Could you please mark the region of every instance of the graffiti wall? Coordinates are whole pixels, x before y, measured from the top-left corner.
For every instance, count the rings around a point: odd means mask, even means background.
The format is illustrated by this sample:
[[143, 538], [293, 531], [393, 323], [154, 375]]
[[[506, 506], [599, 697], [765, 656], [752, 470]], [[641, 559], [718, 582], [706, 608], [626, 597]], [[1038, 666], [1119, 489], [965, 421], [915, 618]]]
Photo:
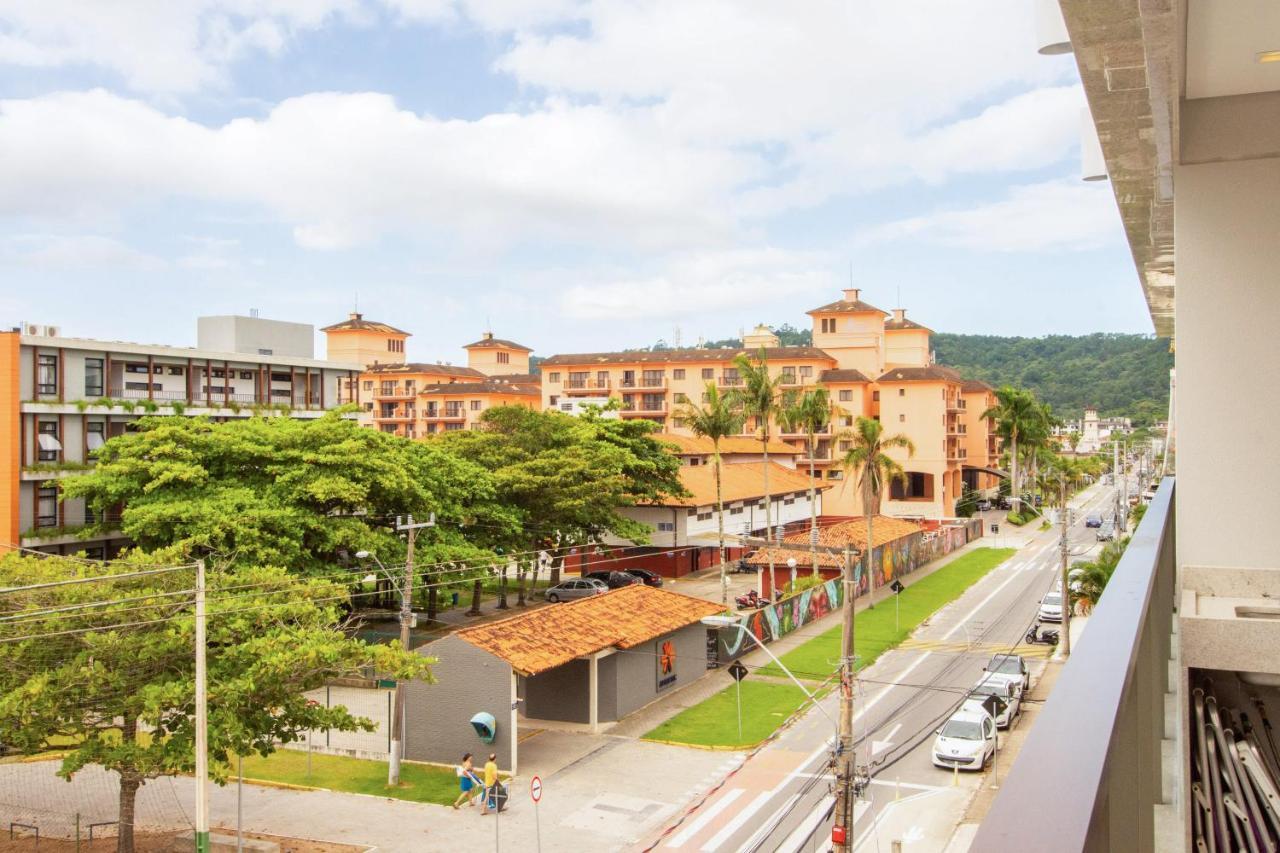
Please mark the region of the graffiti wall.
[[746, 633], [762, 643], [769, 643], [838, 609], [842, 602], [842, 585], [839, 579], [831, 579], [816, 587], [804, 590], [777, 603], [740, 616], [739, 623], [745, 626], [745, 632], [736, 627], [719, 629], [719, 651], [722, 662], [732, 660], [755, 646]]

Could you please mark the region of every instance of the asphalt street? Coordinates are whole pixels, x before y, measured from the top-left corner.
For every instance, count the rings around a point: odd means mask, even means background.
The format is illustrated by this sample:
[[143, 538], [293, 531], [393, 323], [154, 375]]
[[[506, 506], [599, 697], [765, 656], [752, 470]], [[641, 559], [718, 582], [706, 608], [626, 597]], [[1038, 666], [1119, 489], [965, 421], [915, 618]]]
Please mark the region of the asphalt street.
[[[872, 781], [855, 809], [854, 849], [888, 849], [890, 839], [880, 837], [880, 828], [889, 811], [907, 809], [920, 820], [910, 828], [912, 841], [942, 838], [937, 848], [925, 844], [912, 849], [941, 849], [973, 790], [984, 781], [985, 773], [955, 773], [932, 766], [930, 754], [934, 733], [980, 676], [993, 653], [1015, 651], [1029, 656], [1034, 678], [1051, 646], [1022, 646], [1023, 638], [1036, 613], [1040, 599], [1053, 585], [1059, 570], [1058, 529], [1038, 533], [1025, 547], [928, 620], [901, 647], [889, 652], [860, 674], [855, 713], [857, 764], [868, 768]], [[834, 785], [831, 763], [838, 700], [834, 692], [747, 763], [658, 846], [664, 850], [810, 851], [829, 848]], [[1084, 528], [1083, 517], [1092, 510], [1109, 517], [1115, 490], [1095, 486], [1071, 503], [1078, 519], [1069, 532], [1071, 560], [1085, 559], [1098, 548], [1094, 530]], [[1003, 513], [992, 512], [990, 520], [999, 521]]]

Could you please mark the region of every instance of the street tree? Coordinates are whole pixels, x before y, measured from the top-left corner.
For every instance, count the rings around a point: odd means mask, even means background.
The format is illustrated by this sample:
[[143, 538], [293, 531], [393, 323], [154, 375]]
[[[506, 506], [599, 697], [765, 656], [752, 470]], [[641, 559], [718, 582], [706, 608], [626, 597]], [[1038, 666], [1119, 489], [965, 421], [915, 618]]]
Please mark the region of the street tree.
[[721, 474], [722, 470], [720, 443], [724, 438], [738, 434], [742, 430], [743, 416], [740, 407], [732, 396], [721, 394], [715, 382], [707, 382], [704, 401], [699, 405], [686, 402], [676, 415], [686, 426], [695, 435], [711, 439], [713, 447], [713, 471], [715, 484], [718, 527], [718, 553], [720, 569], [721, 604], [727, 604], [726, 554]]
[[[770, 376], [766, 349], [762, 346], [754, 357], [743, 353], [735, 357], [734, 362], [741, 380], [741, 387], [734, 390], [733, 395], [741, 406], [745, 417], [757, 419], [756, 434], [761, 443], [763, 459], [763, 481], [766, 539], [773, 540], [772, 505], [771, 492], [769, 486], [769, 443], [772, 422], [780, 412], [782, 375]], [[777, 596], [774, 549], [768, 550], [771, 595]]]
[[873, 517], [878, 512], [880, 496], [884, 488], [895, 481], [904, 482], [906, 478], [903, 467], [886, 452], [892, 449], [904, 450], [908, 458], [915, 454], [915, 446], [907, 436], [900, 434], [885, 437], [880, 420], [859, 416], [848, 436], [850, 446], [842, 461], [843, 468], [857, 476], [857, 485], [861, 489], [864, 515], [866, 520], [867, 542], [864, 551], [865, 566], [870, 590], [874, 591], [874, 575], [872, 571], [872, 556], [874, 548], [873, 529]]
[[[0, 559], [0, 742], [29, 755], [57, 746], [67, 751], [58, 773], [69, 780], [86, 765], [97, 765], [119, 775], [119, 853], [133, 853], [136, 794], [149, 778], [192, 771], [195, 763], [193, 569], [129, 576], [181, 557], [174, 549], [148, 554], [139, 551], [109, 565], [70, 558], [23, 556], [13, 551]], [[270, 754], [278, 744], [300, 740], [308, 729], [372, 730], [374, 724], [343, 707], [312, 704], [302, 695], [334, 678], [353, 675], [369, 668], [393, 678], [429, 677], [430, 660], [389, 645], [370, 645], [345, 633], [341, 607], [347, 599], [349, 580], [298, 576], [278, 567], [241, 567], [235, 572], [209, 571], [207, 607], [208, 736], [211, 776], [224, 781], [234, 755]], [[67, 580], [100, 576], [93, 582], [63, 584]]]
[[811, 513], [810, 535], [812, 576], [819, 577], [819, 560], [816, 548], [817, 538], [817, 525], [815, 461], [816, 436], [830, 425], [834, 413], [829, 391], [825, 388], [821, 387], [807, 390], [798, 395], [788, 395], [785, 399], [777, 420], [786, 432], [801, 432], [805, 433], [809, 472], [809, 485], [808, 496]]
[[996, 391], [997, 403], [980, 415], [981, 419], [994, 418], [998, 435], [1003, 439], [1010, 451], [1010, 463], [1011, 497], [1015, 512], [1021, 512], [1020, 451], [1019, 443], [1036, 434], [1044, 415], [1043, 411], [1031, 392], [1006, 385]]

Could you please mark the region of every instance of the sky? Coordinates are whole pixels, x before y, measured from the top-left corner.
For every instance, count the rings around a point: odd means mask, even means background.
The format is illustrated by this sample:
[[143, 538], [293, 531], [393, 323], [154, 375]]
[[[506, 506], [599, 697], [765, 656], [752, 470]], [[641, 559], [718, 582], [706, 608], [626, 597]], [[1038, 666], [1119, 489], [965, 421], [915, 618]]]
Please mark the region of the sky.
[[833, 300], [851, 283], [879, 308], [906, 307], [909, 316], [938, 331], [1026, 335], [1152, 331], [1108, 183], [1079, 180], [1079, 139], [1084, 99], [1072, 57], [1037, 55], [1031, 6], [1023, 0], [991, 0], [980, 14], [953, 0], [882, 3], [840, 0], [171, 0], [4, 0], [0, 13], [0, 325], [57, 324], [67, 336], [193, 345], [197, 315], [235, 313], [326, 325], [354, 310], [411, 331], [407, 355], [414, 360], [460, 359], [460, 347], [489, 330], [549, 354], [727, 337], [758, 324], [809, 326], [805, 311]]

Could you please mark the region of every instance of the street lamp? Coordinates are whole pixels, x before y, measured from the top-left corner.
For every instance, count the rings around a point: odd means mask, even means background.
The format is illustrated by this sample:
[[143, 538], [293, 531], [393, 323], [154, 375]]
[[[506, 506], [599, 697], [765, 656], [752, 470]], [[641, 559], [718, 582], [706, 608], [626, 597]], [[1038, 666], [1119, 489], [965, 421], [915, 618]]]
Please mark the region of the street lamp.
[[[389, 755], [388, 784], [392, 786], [399, 784], [403, 742], [402, 729], [404, 722], [405, 690], [406, 686], [403, 678], [398, 678], [396, 682], [395, 705], [395, 718], [392, 722], [391, 747]], [[407, 562], [405, 579], [400, 588], [401, 596], [400, 625], [401, 643], [405, 651], [411, 651], [411, 636], [412, 618], [409, 583], [412, 576], [410, 567]], [[355, 555], [358, 560], [372, 560], [392, 585], [396, 585], [396, 579], [378, 557], [366, 550], [360, 550]], [[377, 579], [371, 572], [362, 579], [366, 583]]]
[[794, 591], [797, 578], [797, 561], [795, 557], [789, 557], [786, 562], [787, 565], [790, 571], [790, 581], [792, 586], [792, 590]]

